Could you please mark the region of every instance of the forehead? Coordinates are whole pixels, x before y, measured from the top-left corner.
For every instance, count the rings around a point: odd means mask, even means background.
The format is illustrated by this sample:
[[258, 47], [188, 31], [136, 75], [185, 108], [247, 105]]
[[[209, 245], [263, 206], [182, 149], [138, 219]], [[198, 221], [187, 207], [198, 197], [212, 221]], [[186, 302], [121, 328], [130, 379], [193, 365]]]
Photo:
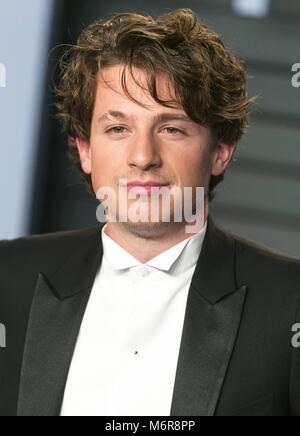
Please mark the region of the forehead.
[[[146, 74], [145, 72], [135, 67], [132, 68], [133, 78], [128, 68], [124, 70], [124, 66], [120, 65], [103, 69], [99, 75], [97, 83], [96, 105], [103, 107], [112, 103], [121, 105], [118, 107], [122, 109], [122, 105], [136, 104], [127, 96], [122, 84], [122, 73], [125, 71], [126, 86], [129, 93], [132, 97], [143, 105], [154, 109], [160, 106], [152, 97], [148, 88]], [[166, 73], [157, 73], [155, 77], [156, 79], [157, 92], [160, 99], [164, 100], [171, 101], [173, 109], [182, 109], [182, 106], [176, 101], [174, 87]]]

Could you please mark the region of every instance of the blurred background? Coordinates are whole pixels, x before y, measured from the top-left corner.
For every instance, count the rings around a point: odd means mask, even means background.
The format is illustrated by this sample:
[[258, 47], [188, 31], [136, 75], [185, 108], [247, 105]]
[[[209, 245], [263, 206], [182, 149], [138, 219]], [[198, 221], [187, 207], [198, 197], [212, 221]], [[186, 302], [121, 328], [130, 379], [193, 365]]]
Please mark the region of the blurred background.
[[0, 0], [0, 196], [1, 202], [0, 239], [10, 239], [29, 234], [46, 233], [97, 225], [96, 216], [97, 202], [86, 191], [81, 178], [68, 159], [66, 153], [67, 140], [54, 117], [52, 88], [57, 78], [57, 61], [60, 49], [51, 50], [60, 44], [75, 42], [81, 30], [92, 21], [117, 13], [129, 11], [157, 15], [179, 7], [193, 8], [205, 22], [221, 35], [226, 43], [234, 52], [245, 60], [251, 77], [249, 93], [259, 95], [253, 115], [251, 128], [240, 144], [235, 159], [218, 189], [218, 193], [210, 208], [211, 216], [224, 228], [294, 257], [300, 257], [300, 90], [291, 85], [293, 63], [300, 63], [300, 0], [192, 0], [188, 1], [166, 0], [84, 0]]

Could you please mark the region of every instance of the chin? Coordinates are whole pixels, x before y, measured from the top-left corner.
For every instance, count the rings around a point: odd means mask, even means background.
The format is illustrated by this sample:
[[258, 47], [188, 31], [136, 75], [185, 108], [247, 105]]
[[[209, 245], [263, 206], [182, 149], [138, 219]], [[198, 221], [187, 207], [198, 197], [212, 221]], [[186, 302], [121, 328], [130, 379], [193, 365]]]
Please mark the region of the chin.
[[120, 223], [120, 224], [126, 231], [136, 236], [140, 237], [144, 239], [158, 239], [165, 235], [171, 227], [173, 223], [167, 222], [140, 222], [134, 223], [136, 222], [130, 222]]

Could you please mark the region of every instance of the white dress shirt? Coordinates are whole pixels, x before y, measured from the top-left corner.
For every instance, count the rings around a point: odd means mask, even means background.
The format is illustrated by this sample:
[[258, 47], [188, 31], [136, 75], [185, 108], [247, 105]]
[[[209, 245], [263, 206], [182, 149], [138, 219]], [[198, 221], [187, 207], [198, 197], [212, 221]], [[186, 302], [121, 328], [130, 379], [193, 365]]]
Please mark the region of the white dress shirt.
[[81, 327], [70, 368], [61, 412], [61, 416], [170, 416], [176, 372], [188, 294], [192, 278], [201, 250], [207, 227], [207, 221], [199, 233], [193, 235], [144, 264], [133, 257], [106, 234], [106, 225], [102, 228], [103, 256], [102, 264], [97, 274]]

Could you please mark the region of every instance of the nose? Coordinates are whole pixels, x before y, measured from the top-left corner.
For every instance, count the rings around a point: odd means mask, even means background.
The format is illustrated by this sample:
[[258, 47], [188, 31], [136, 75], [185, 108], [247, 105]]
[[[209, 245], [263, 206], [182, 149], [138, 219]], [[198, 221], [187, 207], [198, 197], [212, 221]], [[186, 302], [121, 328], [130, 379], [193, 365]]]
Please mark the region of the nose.
[[157, 167], [161, 166], [161, 158], [160, 154], [159, 147], [152, 135], [147, 133], [143, 133], [135, 137], [133, 143], [129, 145], [128, 160], [128, 165], [132, 167], [136, 167], [141, 170], [147, 170], [150, 168]]

